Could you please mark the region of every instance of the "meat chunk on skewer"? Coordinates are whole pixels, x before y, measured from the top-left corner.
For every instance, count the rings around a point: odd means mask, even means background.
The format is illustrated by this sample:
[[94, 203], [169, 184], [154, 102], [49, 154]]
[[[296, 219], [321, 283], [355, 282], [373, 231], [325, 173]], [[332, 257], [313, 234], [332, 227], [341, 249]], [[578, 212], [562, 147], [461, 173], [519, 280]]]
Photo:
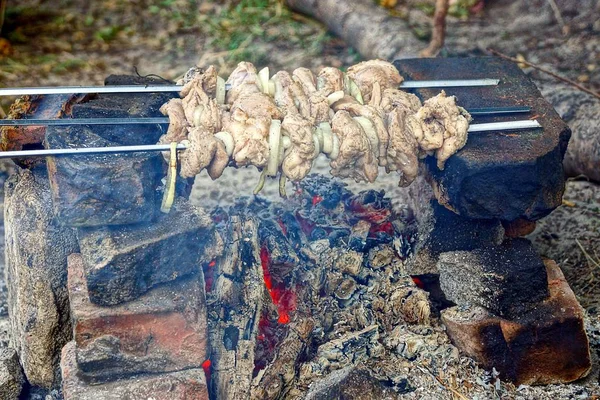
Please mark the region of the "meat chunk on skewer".
[[185, 116], [185, 113], [183, 107], [182, 99], [174, 98], [161, 106], [160, 111], [169, 117], [169, 126], [166, 134], [161, 136], [159, 143], [166, 144], [173, 142], [179, 142], [187, 138], [189, 124]]
[[317, 91], [317, 83], [314, 74], [306, 68], [299, 68], [294, 71], [292, 77], [295, 82], [300, 85], [308, 99], [309, 107], [309, 120], [315, 125], [324, 122], [329, 122], [332, 116], [328, 99], [322, 90]]
[[201, 127], [189, 128], [187, 149], [182, 152], [180, 156], [181, 162], [181, 170], [180, 175], [185, 178], [193, 177], [200, 173], [202, 169], [207, 168], [211, 178], [215, 179], [220, 176], [229, 162], [229, 158], [221, 141], [215, 138], [213, 134], [207, 130]]
[[360, 124], [346, 111], [340, 109], [335, 115], [332, 120], [332, 129], [334, 133], [338, 137], [340, 142], [339, 149], [339, 154], [336, 159], [331, 162], [332, 171], [332, 175], [344, 178], [351, 178], [358, 182], [374, 182], [378, 174], [378, 167], [376, 158], [373, 153], [370, 142]]
[[389, 62], [381, 60], [369, 60], [357, 64], [348, 68], [347, 73], [348, 77], [356, 83], [361, 92], [363, 98], [365, 102], [369, 102], [370, 100], [374, 82], [378, 82], [382, 91], [392, 88], [397, 88], [403, 79], [396, 68]]
[[444, 169], [445, 161], [465, 145], [467, 140], [469, 123], [472, 120], [470, 114], [463, 108], [456, 105], [456, 96], [447, 96], [443, 90], [440, 94], [425, 101], [424, 106], [419, 109], [416, 114], [410, 115], [407, 119], [407, 127], [416, 139], [421, 149], [425, 151], [434, 151], [437, 159], [437, 165], [439, 169]]
[[419, 149], [418, 144], [416, 139], [410, 131], [406, 129], [406, 117], [411, 114], [411, 110], [407, 107], [399, 106], [387, 113], [386, 119], [386, 123], [390, 138], [387, 154], [388, 164], [386, 167], [388, 171], [393, 170], [399, 171], [401, 174], [399, 182], [399, 186], [404, 187], [408, 186], [417, 177], [419, 164], [418, 159]]
[[226, 84], [230, 86], [225, 98], [227, 104], [233, 104], [242, 93], [245, 95], [262, 92], [256, 69], [252, 63], [246, 62], [240, 62], [236, 68], [227, 79]]
[[282, 125], [282, 129], [285, 135], [289, 137], [291, 144], [285, 153], [282, 165], [282, 172], [290, 179], [296, 181], [303, 179], [308, 173], [312, 167], [312, 163], [316, 156], [315, 142], [313, 138], [313, 127], [311, 122], [297, 114], [287, 114], [283, 120]]
[[304, 118], [310, 118], [311, 115], [309, 99], [299, 83], [292, 79], [291, 75], [285, 71], [278, 71], [272, 78], [275, 85], [275, 91], [274, 95], [275, 103], [285, 115], [298, 113]]

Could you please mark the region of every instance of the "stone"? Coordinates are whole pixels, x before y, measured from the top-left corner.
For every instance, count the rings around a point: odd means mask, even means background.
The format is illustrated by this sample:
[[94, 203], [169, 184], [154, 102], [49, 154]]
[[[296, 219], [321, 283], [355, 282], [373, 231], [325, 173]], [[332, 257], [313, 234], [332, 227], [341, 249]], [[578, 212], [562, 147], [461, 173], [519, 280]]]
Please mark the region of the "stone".
[[409, 275], [438, 274], [437, 263], [441, 253], [456, 251], [468, 251], [492, 244], [499, 244], [505, 235], [499, 220], [467, 219], [453, 212], [438, 204], [437, 200], [431, 199], [427, 211], [422, 205], [417, 227], [417, 240], [412, 254], [407, 262], [406, 269]]
[[[160, 107], [174, 97], [179, 95], [175, 92], [158, 93], [100, 94], [86, 101], [73, 105], [71, 113], [73, 118], [132, 118], [165, 117], [160, 111]], [[90, 127], [95, 134], [108, 141], [124, 145], [155, 144], [162, 134], [166, 133], [167, 125], [157, 125], [143, 124], [141, 125], [95, 125]], [[173, 84], [172, 82], [150, 78], [146, 78], [124, 75], [111, 75], [105, 79], [105, 85], [113, 86], [118, 85], [158, 85]]]
[[156, 222], [141, 224], [78, 229], [78, 234], [90, 299], [95, 304], [109, 306], [136, 299], [156, 285], [194, 274], [199, 271], [205, 247], [210, 245], [214, 236], [211, 218], [202, 210], [192, 205], [183, 198], [177, 198], [169, 214], [162, 214]]
[[462, 352], [473, 358], [486, 369], [497, 368], [502, 379], [510, 380], [516, 385], [534, 385], [568, 383], [586, 376], [591, 368], [589, 345], [584, 326], [584, 312], [556, 263], [546, 258], [544, 262], [547, 270], [549, 297], [541, 302], [534, 308], [513, 319], [504, 319], [479, 306], [456, 306], [442, 311], [441, 315], [442, 321], [451, 340]]
[[342, 369], [332, 372], [325, 377], [311, 385], [307, 394], [304, 400], [370, 400], [374, 399], [383, 400], [393, 400], [400, 399], [401, 395], [395, 392], [390, 388], [386, 387], [370, 373], [367, 369], [353, 366], [349, 366]]
[[22, 390], [25, 380], [19, 361], [18, 355], [14, 349], [9, 348], [0, 349], [0, 398], [4, 400], [17, 400]]
[[61, 368], [63, 379], [63, 395], [65, 400], [139, 400], [143, 399], [164, 400], [209, 400], [204, 369], [196, 368], [170, 373], [141, 375], [98, 385], [90, 385], [79, 377], [79, 371], [76, 358], [75, 343], [70, 341], [63, 349], [61, 364]]
[[181, 279], [156, 287], [135, 300], [114, 307], [104, 307], [93, 304], [90, 300], [84, 275], [84, 263], [80, 254], [71, 254], [68, 260], [68, 284], [76, 355], [80, 374], [86, 381], [94, 383], [119, 379], [142, 373], [153, 373], [168, 372], [200, 367], [206, 358], [207, 338], [207, 316], [203, 277], [202, 272], [187, 279]]
[[[163, 177], [163, 161], [160, 153], [145, 152], [147, 153], [128, 153], [47, 157], [47, 164], [56, 215], [62, 223], [69, 226], [85, 227], [146, 222], [154, 220], [159, 211], [160, 197], [157, 191]], [[117, 143], [108, 141], [95, 134], [91, 126], [53, 126], [47, 128], [45, 145], [49, 149], [102, 147], [117, 146]]]
[[548, 284], [545, 266], [541, 258], [526, 239], [513, 239], [504, 241], [500, 246], [489, 246], [471, 251], [461, 251], [444, 253], [440, 255], [438, 263], [440, 286], [447, 299], [459, 305], [476, 305], [481, 306], [502, 317], [513, 318], [536, 306], [548, 296]]
[[[448, 94], [457, 96], [459, 105], [466, 108], [517, 106], [527, 106], [531, 108], [530, 116], [535, 116], [543, 129], [513, 131], [509, 133], [493, 132], [471, 134], [465, 146], [448, 160], [444, 170], [439, 170], [433, 157], [425, 159], [429, 179], [439, 203], [466, 218], [513, 220], [520, 218], [532, 221], [542, 218], [561, 204], [565, 181], [562, 163], [571, 133], [570, 129], [553, 108], [542, 96], [536, 86], [514, 63], [495, 57], [472, 57], [468, 58], [439, 58], [399, 60], [394, 63], [403, 77], [408, 80], [500, 78], [499, 86], [445, 88]], [[439, 94], [439, 89], [417, 89], [416, 94], [423, 100]], [[481, 123], [507, 120], [507, 116], [477, 118], [476, 123]], [[509, 119], [522, 119], [523, 117], [514, 116]]]
[[18, 352], [27, 379], [31, 385], [47, 388], [57, 388], [60, 384], [59, 360], [62, 346], [72, 338], [67, 287], [67, 255], [79, 251], [75, 233], [71, 229], [58, 225], [53, 212], [51, 195], [47, 177], [42, 168], [31, 170], [19, 170], [6, 181], [5, 188], [6, 194], [4, 212], [6, 248], [6, 265], [5, 273], [7, 286], [9, 319], [12, 333], [10, 346]]

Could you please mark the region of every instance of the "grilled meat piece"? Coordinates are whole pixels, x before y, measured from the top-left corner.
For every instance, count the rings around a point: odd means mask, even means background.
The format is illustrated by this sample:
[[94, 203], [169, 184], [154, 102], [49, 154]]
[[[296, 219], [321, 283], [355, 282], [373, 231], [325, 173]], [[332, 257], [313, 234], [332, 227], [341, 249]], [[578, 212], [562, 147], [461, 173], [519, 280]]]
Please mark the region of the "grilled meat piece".
[[438, 168], [443, 169], [446, 160], [464, 146], [466, 143], [468, 135], [467, 131], [471, 117], [465, 109], [456, 105], [456, 96], [447, 96], [443, 90], [440, 94], [427, 100], [417, 113], [410, 115], [407, 119], [407, 126], [414, 136], [419, 144], [420, 148], [426, 151], [435, 151]]
[[231, 74], [225, 83], [231, 86], [230, 87], [226, 94], [226, 103], [233, 104], [242, 93], [246, 95], [253, 93], [258, 93], [262, 92], [259, 81], [256, 69], [252, 63], [246, 62], [240, 62], [236, 68]]
[[392, 88], [397, 88], [403, 80], [398, 71], [391, 63], [381, 60], [370, 60], [359, 63], [348, 68], [347, 73], [348, 77], [352, 79], [356, 83], [360, 90], [363, 98], [365, 102], [369, 102], [370, 100], [374, 82], [378, 82], [380, 86], [381, 91]]
[[338, 136], [340, 143], [339, 154], [337, 158], [331, 162], [331, 174], [343, 178], [352, 178], [358, 182], [364, 181], [369, 182], [374, 182], [378, 174], [378, 168], [377, 161], [373, 153], [370, 142], [361, 125], [346, 111], [342, 110], [336, 112], [332, 120], [332, 129], [334, 134]]
[[308, 173], [312, 167], [312, 163], [315, 157], [315, 143], [313, 137], [313, 126], [311, 122], [297, 114], [287, 114], [283, 120], [282, 127], [284, 134], [290, 138], [291, 146], [287, 150], [283, 160], [282, 169], [283, 173], [290, 179], [295, 181], [303, 179]]
[[[211, 177], [215, 178], [220, 175], [227, 164], [229, 160], [222, 142], [215, 138], [213, 134], [204, 128], [200, 127], [189, 128], [188, 137], [188, 144], [187, 149], [182, 152], [180, 156], [181, 162], [181, 170], [180, 175], [185, 178], [189, 178], [194, 177], [198, 174], [205, 168], [212, 164], [213, 167]], [[215, 156], [219, 157], [213, 162]]]

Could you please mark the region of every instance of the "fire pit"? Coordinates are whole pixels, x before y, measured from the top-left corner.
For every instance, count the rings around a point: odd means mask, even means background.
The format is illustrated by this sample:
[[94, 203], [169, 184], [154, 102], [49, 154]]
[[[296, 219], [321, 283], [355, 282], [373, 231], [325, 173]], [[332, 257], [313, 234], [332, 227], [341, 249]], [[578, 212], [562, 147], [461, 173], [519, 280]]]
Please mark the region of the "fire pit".
[[[21, 170], [8, 180], [5, 210], [10, 315], [14, 346], [30, 385], [61, 389], [65, 399], [150, 397], [160, 399], [329, 399], [339, 392], [350, 398], [399, 398], [402, 394], [440, 398], [461, 379], [480, 377], [476, 362], [491, 372], [486, 382], [500, 378], [517, 384], [569, 383], [588, 374], [591, 363], [582, 310], [555, 262], [540, 258], [524, 237], [538, 220], [560, 204], [564, 185], [561, 162], [571, 132], [528, 79], [512, 64], [492, 58], [461, 59], [403, 60], [394, 64], [404, 76], [414, 80], [458, 79], [467, 74], [476, 78], [503, 77], [498, 87], [448, 89], [466, 108], [526, 106], [542, 125], [538, 129], [473, 134], [464, 147], [447, 160], [443, 171], [433, 157], [423, 158], [421, 172], [411, 186], [388, 193], [365, 186], [359, 188], [317, 173], [287, 186], [287, 200], [255, 196], [239, 191], [231, 203], [199, 208], [189, 198], [193, 179], [178, 179], [170, 213], [159, 212], [168, 168], [159, 152], [48, 157], [45, 162], [20, 159]], [[46, 127], [3, 128], [4, 150], [86, 148], [155, 144], [166, 131], [165, 124], [140, 125], [87, 125]], [[16, 112], [22, 119], [72, 115], [78, 118], [159, 118], [159, 107], [174, 95], [138, 93], [61, 97], [61, 107], [50, 107], [58, 98], [27, 98]], [[108, 78], [110, 84], [159, 84], [137, 78]], [[414, 92], [424, 101], [436, 94], [428, 88]], [[195, 184], [205, 198], [209, 189], [200, 178]], [[422, 381], [429, 381], [428, 393], [423, 393]], [[498, 122], [492, 116], [479, 122]]]

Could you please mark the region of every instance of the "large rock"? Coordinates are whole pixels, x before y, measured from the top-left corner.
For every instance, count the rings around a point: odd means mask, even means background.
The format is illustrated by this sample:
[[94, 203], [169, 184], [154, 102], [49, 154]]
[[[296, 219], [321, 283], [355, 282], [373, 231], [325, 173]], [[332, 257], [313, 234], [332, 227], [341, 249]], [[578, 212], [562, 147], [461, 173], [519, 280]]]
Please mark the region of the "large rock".
[[[497, 219], [510, 221], [520, 218], [536, 220], [546, 215], [560, 205], [565, 183], [562, 162], [571, 132], [553, 108], [541, 95], [535, 85], [514, 63], [493, 57], [471, 58], [440, 58], [400, 60], [394, 63], [406, 80], [500, 78], [499, 86], [446, 88], [448, 95], [456, 95], [460, 105], [466, 108], [505, 106], [531, 106], [531, 113], [527, 116], [520, 115], [477, 118], [477, 123], [524, 119], [534, 116], [543, 125], [541, 129], [513, 131], [509, 133], [497, 132], [476, 133], [470, 134], [466, 146], [449, 159], [443, 171], [438, 169], [434, 157], [429, 157], [426, 161], [430, 180], [436, 196], [440, 203], [466, 218]], [[421, 89], [416, 93], [425, 100], [439, 93], [440, 89]]]
[[[56, 214], [63, 224], [71, 226], [94, 226], [135, 223], [152, 221], [158, 212], [159, 196], [156, 189], [161, 184], [163, 164], [161, 153], [130, 153], [47, 157], [47, 164]], [[95, 134], [93, 128], [86, 126], [54, 126], [48, 128], [46, 134], [46, 147], [52, 149], [102, 147], [116, 146], [118, 143], [108, 141]]]
[[478, 305], [486, 308], [497, 315], [509, 318], [513, 318], [534, 307], [548, 296], [548, 283], [544, 263], [526, 239], [514, 239], [503, 242], [500, 246], [489, 246], [471, 251], [459, 251], [440, 254], [438, 265], [440, 284], [442, 290], [448, 299], [459, 305]]
[[207, 315], [202, 272], [187, 279], [179, 279], [151, 290], [135, 300], [121, 305], [110, 307], [98, 306], [90, 302], [84, 274], [83, 260], [80, 254], [72, 254], [68, 261], [68, 284], [73, 324], [73, 333], [76, 349], [77, 360], [81, 376], [91, 382], [110, 381], [141, 373], [171, 372], [191, 368], [199, 368], [206, 358], [207, 336]]
[[5, 348], [0, 351], [0, 398], [4, 400], [17, 400], [22, 390], [25, 380], [21, 367], [19, 363], [19, 358], [15, 350], [10, 348]]
[[78, 235], [85, 266], [85, 274], [91, 301], [99, 305], [113, 305], [135, 299], [155, 286], [178, 278], [197, 273], [200, 268], [200, 262], [206, 246], [210, 246], [215, 232], [211, 229], [212, 221], [202, 210], [193, 206], [185, 199], [177, 198], [170, 213], [163, 215], [154, 223], [78, 229]]
[[452, 342], [462, 351], [488, 369], [495, 368], [501, 373], [501, 377], [517, 384], [550, 384], [571, 382], [586, 376], [590, 370], [591, 364], [588, 340], [584, 329], [583, 310], [565, 279], [559, 267], [552, 260], [544, 260], [547, 271], [549, 296], [534, 308], [512, 319], [504, 319], [479, 306], [457, 306], [442, 311], [442, 321]]
[[18, 352], [26, 377], [32, 385], [47, 388], [58, 387], [60, 383], [59, 362], [61, 348], [72, 336], [67, 288], [67, 255], [78, 251], [76, 236], [72, 230], [58, 225], [53, 212], [50, 190], [47, 177], [42, 170], [21, 170], [7, 180], [5, 187], [6, 194], [4, 211], [6, 243], [6, 278], [8, 293], [8, 307], [12, 333], [11, 346]]
[[171, 373], [142, 375], [99, 385], [89, 385], [79, 377], [79, 371], [76, 360], [75, 343], [70, 341], [64, 348], [62, 354], [61, 367], [63, 379], [63, 395], [65, 400], [183, 400], [209, 400], [205, 374], [203, 369], [189, 369]]

